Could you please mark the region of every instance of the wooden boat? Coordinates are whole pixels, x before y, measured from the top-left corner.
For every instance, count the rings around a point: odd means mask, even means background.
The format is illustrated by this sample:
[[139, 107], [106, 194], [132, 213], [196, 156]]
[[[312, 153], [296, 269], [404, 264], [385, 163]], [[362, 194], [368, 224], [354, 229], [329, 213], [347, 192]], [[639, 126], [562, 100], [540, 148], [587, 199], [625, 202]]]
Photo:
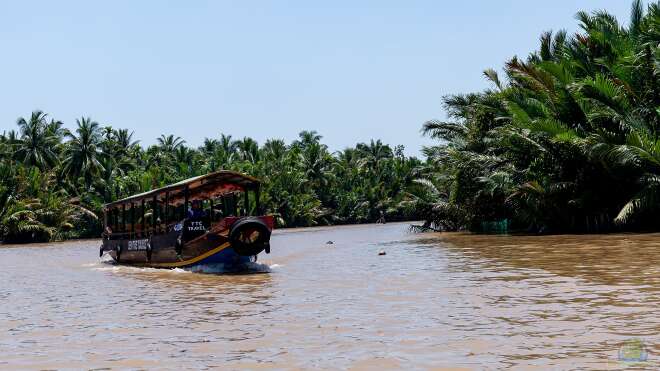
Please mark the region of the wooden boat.
[[270, 253], [270, 238], [274, 225], [274, 217], [262, 214], [259, 199], [260, 182], [255, 178], [233, 171], [220, 171], [192, 178], [161, 188], [133, 196], [104, 205], [104, 230], [100, 255], [108, 253], [117, 263], [138, 266], [160, 268], [191, 268], [207, 266], [219, 266], [229, 270], [239, 269], [256, 260], [257, 255], [263, 251]]

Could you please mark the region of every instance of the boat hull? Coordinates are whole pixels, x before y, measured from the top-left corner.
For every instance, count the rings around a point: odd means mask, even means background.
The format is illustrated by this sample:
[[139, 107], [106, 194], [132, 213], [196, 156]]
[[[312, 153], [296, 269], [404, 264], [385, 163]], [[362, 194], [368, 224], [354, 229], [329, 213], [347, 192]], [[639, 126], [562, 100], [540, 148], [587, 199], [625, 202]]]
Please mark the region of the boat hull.
[[251, 262], [256, 261], [256, 256], [244, 256], [237, 253], [232, 246], [230, 241], [222, 235], [206, 234], [191, 241], [185, 242], [177, 251], [177, 239], [180, 233], [176, 232], [166, 234], [128, 240], [104, 240], [101, 249], [101, 254], [107, 253], [116, 263], [134, 266], [158, 268], [193, 268], [197, 266], [221, 265], [230, 270], [239, 268]]
[[256, 256], [244, 256], [240, 255], [227, 243], [226, 243], [199, 255], [188, 259], [181, 258], [175, 259], [168, 259], [161, 261], [152, 259], [150, 262], [146, 257], [146, 253], [123, 253], [118, 257], [117, 251], [113, 250], [109, 251], [108, 255], [118, 264], [144, 267], [172, 269], [177, 268], [193, 269], [197, 267], [208, 266], [222, 266], [230, 270], [238, 269], [256, 261]]
[[[108, 235], [103, 239], [100, 255], [107, 253], [118, 263], [135, 266], [159, 268], [189, 268], [197, 266], [221, 265], [230, 270], [239, 269], [249, 263], [256, 261], [256, 255], [262, 251], [270, 252], [269, 238], [274, 224], [272, 216], [242, 218], [228, 217], [208, 228], [201, 223], [189, 222], [182, 222], [172, 226], [166, 231], [155, 231], [161, 233], [139, 233]], [[242, 239], [237, 239], [241, 232], [246, 230], [251, 237], [256, 232], [260, 239], [252, 242], [246, 242]]]

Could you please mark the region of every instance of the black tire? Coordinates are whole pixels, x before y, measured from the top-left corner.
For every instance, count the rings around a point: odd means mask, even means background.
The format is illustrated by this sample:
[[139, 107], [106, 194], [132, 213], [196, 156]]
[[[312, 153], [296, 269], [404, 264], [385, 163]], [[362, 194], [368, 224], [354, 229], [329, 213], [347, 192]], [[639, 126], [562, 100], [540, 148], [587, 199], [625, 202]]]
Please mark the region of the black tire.
[[116, 262], [119, 263], [120, 263], [120, 259], [122, 250], [121, 244], [118, 244], [116, 247]]
[[270, 249], [269, 241], [270, 241], [271, 232], [265, 223], [258, 219], [252, 218], [246, 218], [248, 219], [243, 219], [233, 224], [229, 234], [229, 239], [233, 248], [239, 255], [246, 256], [255, 256], [265, 250], [269, 251]]

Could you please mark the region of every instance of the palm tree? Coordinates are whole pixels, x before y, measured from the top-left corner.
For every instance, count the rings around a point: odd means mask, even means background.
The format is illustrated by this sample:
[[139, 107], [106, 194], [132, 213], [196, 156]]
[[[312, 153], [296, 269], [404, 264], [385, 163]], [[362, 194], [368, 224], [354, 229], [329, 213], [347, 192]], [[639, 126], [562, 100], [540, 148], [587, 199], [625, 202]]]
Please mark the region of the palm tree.
[[253, 139], [248, 137], [244, 137], [241, 141], [236, 142], [236, 146], [238, 155], [241, 160], [253, 163], [257, 162], [259, 159], [259, 147], [257, 142]]
[[328, 173], [330, 161], [326, 146], [315, 142], [311, 142], [305, 146], [301, 154], [301, 165], [306, 177], [309, 181], [311, 187], [319, 193], [320, 189], [327, 185], [329, 178], [329, 173]]
[[279, 139], [268, 139], [264, 144], [261, 150], [262, 151], [264, 160], [270, 162], [279, 162], [283, 160], [286, 154], [287, 150], [286, 144], [283, 140]]
[[228, 135], [220, 134], [220, 146], [224, 152], [228, 154], [229, 155], [231, 155], [235, 153], [237, 148], [237, 142], [232, 140], [230, 135]]
[[127, 155], [130, 151], [138, 145], [140, 141], [138, 140], [133, 140], [134, 131], [129, 132], [128, 129], [119, 129], [114, 132], [114, 140], [118, 147], [119, 153], [123, 155]]
[[603, 11], [592, 13], [581, 12], [576, 16], [581, 23], [581, 32], [570, 38], [565, 31], [543, 33], [539, 50], [525, 60], [514, 57], [505, 66], [506, 80], [501, 79], [493, 69], [483, 73], [495, 87], [484, 92], [446, 97], [445, 104], [451, 122], [430, 121], [424, 127], [424, 132], [443, 142], [426, 150], [430, 167], [437, 174], [447, 174], [448, 202], [463, 209], [471, 219], [465, 223], [473, 226], [491, 218], [500, 218], [513, 214], [521, 225], [530, 225], [534, 230], [575, 231], [599, 231], [616, 227], [645, 227], [660, 210], [660, 142], [658, 136], [660, 121], [660, 71], [657, 67], [658, 34], [656, 21], [660, 16], [660, 5], [653, 3], [644, 11], [641, 1], [633, 1], [630, 23], [625, 28], [611, 15]]
[[381, 162], [386, 159], [390, 159], [393, 157], [393, 153], [390, 147], [382, 143], [380, 139], [376, 141], [372, 140], [369, 145], [361, 143], [357, 145], [357, 149], [363, 157], [361, 162], [361, 166], [365, 166], [370, 169], [374, 170], [378, 169]]
[[204, 154], [209, 155], [215, 154], [215, 152], [219, 149], [220, 145], [219, 141], [215, 139], [205, 138], [202, 147], [200, 147], [200, 152], [201, 150]]
[[49, 123], [47, 124], [46, 125], [46, 130], [60, 141], [63, 139], [67, 131], [63, 126], [64, 125], [62, 121], [51, 119]]
[[185, 140], [184, 140], [177, 136], [171, 135], [161, 135], [157, 140], [158, 145], [160, 146], [162, 151], [169, 154], [173, 154], [175, 150], [185, 144]]
[[318, 134], [318, 132], [314, 130], [310, 131], [304, 130], [299, 133], [299, 140], [294, 141], [293, 145], [298, 146], [304, 148], [315, 143], [318, 144], [322, 138], [322, 136]]
[[94, 178], [100, 176], [104, 169], [100, 159], [103, 155], [99, 147], [101, 136], [101, 130], [98, 123], [88, 118], [82, 118], [77, 120], [77, 125], [76, 134], [70, 133], [66, 134], [69, 139], [64, 152], [63, 173], [72, 178], [77, 178], [81, 177], [86, 188], [90, 187]]
[[59, 143], [57, 135], [50, 130], [47, 121], [47, 114], [41, 111], [33, 111], [28, 121], [22, 117], [17, 120], [21, 137], [16, 145], [16, 150], [15, 155], [17, 159], [27, 166], [35, 166], [43, 170], [55, 166], [57, 162], [57, 155], [56, 148]]
[[179, 146], [176, 150], [174, 155], [175, 161], [179, 168], [179, 172], [183, 178], [187, 178], [198, 174], [195, 174], [195, 164], [197, 160], [197, 153], [195, 150], [188, 148], [184, 146]]

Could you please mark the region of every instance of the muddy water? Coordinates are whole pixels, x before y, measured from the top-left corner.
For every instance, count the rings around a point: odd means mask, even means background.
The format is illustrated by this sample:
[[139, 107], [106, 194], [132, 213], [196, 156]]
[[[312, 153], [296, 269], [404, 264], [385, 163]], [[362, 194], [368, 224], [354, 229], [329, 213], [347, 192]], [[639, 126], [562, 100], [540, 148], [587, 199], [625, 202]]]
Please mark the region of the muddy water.
[[[98, 241], [91, 241], [0, 249], [0, 368], [13, 369], [148, 368], [190, 369], [283, 368], [425, 369], [429, 368], [492, 369], [516, 366], [522, 369], [617, 369], [632, 366], [651, 369], [660, 366], [660, 235], [508, 237], [471, 236], [456, 234], [409, 234], [405, 223], [380, 226], [359, 226], [282, 231], [273, 236], [273, 253], [259, 260], [270, 273], [243, 275], [205, 275], [178, 270], [170, 271], [112, 266], [96, 259]], [[618, 360], [619, 349], [637, 338], [649, 354], [646, 362], [633, 364]]]

